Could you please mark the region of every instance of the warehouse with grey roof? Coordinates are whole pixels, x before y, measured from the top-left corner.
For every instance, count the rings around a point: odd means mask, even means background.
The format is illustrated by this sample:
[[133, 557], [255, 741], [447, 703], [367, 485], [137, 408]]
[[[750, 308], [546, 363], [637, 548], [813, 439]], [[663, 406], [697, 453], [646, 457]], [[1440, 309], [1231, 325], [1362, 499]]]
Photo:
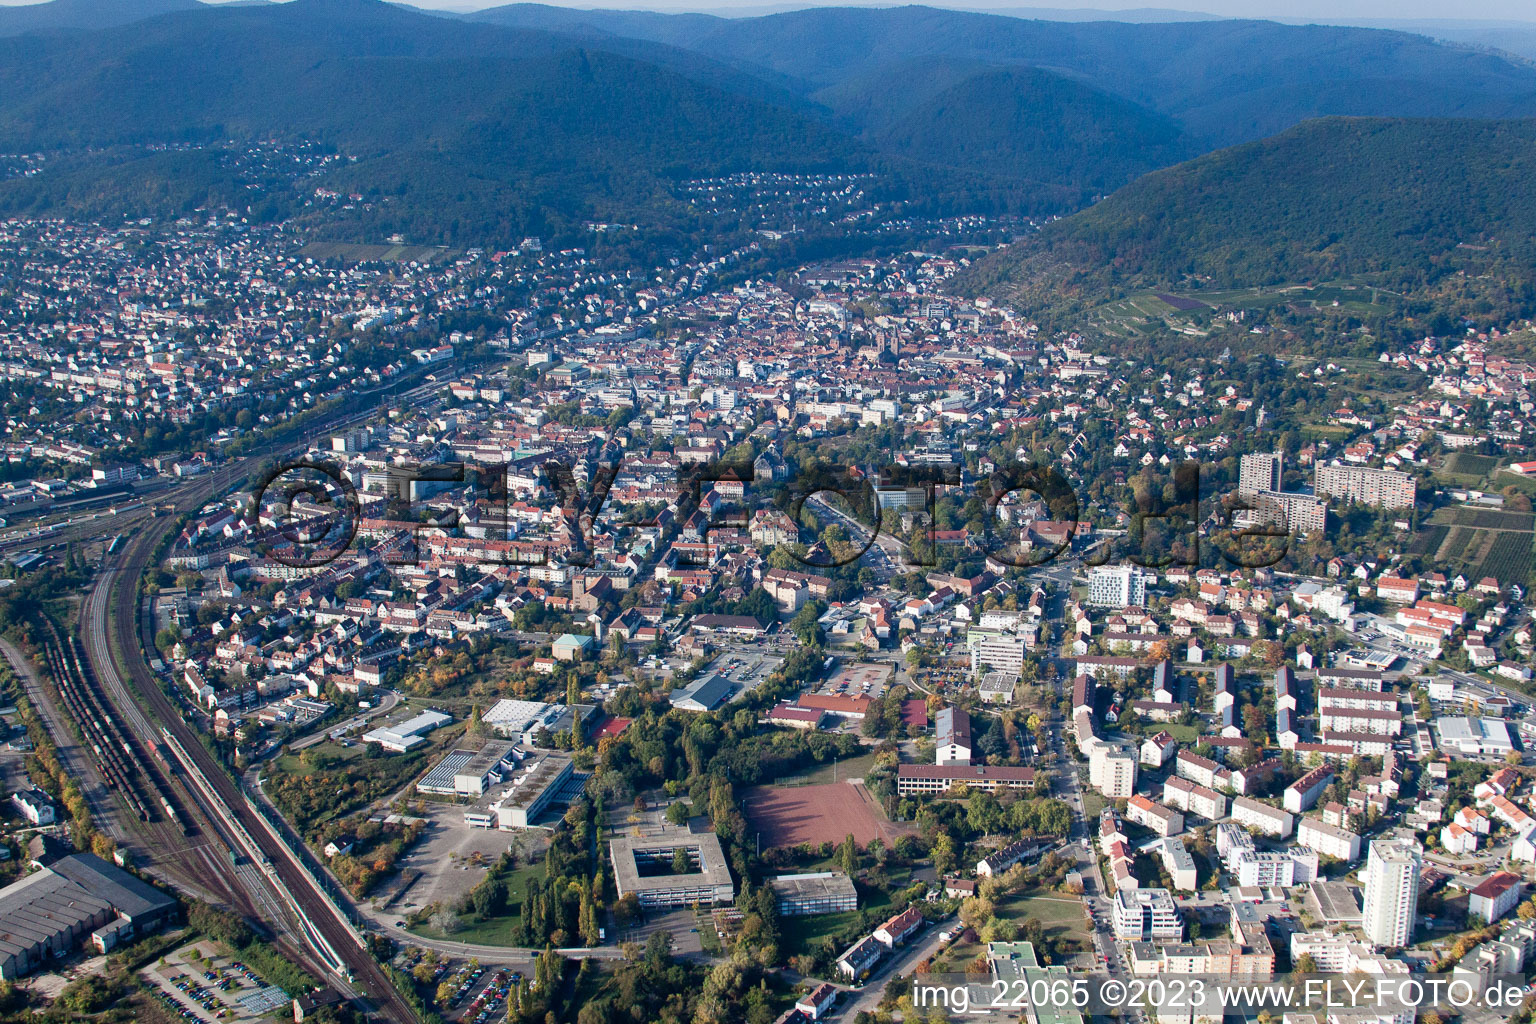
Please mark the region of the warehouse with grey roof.
[[154, 932], [180, 912], [177, 900], [90, 853], [79, 853], [60, 858], [0, 890], [0, 978], [14, 980], [89, 943], [97, 952], [105, 952], [121, 943]]

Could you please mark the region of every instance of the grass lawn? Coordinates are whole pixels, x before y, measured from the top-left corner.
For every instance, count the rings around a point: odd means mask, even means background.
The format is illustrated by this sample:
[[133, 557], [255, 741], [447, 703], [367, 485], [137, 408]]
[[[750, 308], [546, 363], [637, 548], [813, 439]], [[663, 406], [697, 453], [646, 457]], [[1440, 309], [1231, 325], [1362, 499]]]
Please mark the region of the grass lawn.
[[1182, 744], [1195, 744], [1202, 734], [1200, 727], [1195, 725], [1184, 725], [1169, 723], [1159, 723], [1160, 730], [1168, 732], [1171, 737]]
[[1105, 801], [1102, 795], [1096, 791], [1086, 788], [1082, 796], [1085, 816], [1090, 822], [1096, 822], [1105, 805]]
[[545, 878], [545, 867], [542, 862], [532, 865], [524, 865], [505, 877], [508, 893], [507, 912], [484, 921], [473, 921], [467, 917], [462, 919], [463, 927], [451, 936], [445, 935], [425, 922], [420, 926], [411, 930], [427, 938], [444, 939], [473, 944], [516, 947], [520, 944], [517, 935], [528, 878]]
[[817, 785], [830, 784], [834, 782], [845, 782], [850, 779], [862, 779], [874, 766], [876, 755], [872, 752], [858, 757], [839, 760], [835, 767], [836, 780], [834, 780], [834, 765], [830, 763], [819, 766], [806, 774], [797, 778], [803, 780], [804, 785]]
[[696, 925], [702, 948], [705, 953], [714, 956], [720, 956], [723, 952], [723, 948], [710, 913], [702, 908], [695, 912]]
[[830, 914], [800, 916], [780, 919], [780, 933], [788, 955], [807, 952], [822, 939], [857, 924], [864, 912], [873, 911], [879, 914], [887, 913], [891, 905], [891, 896], [886, 887], [874, 888], [860, 883], [859, 888], [859, 910]]
[[808, 952], [823, 939], [854, 925], [860, 920], [860, 914], [857, 910], [838, 913], [801, 916], [781, 919], [779, 926], [784, 949], [786, 955], [795, 955]]
[[1086, 948], [1092, 939], [1086, 929], [1083, 905], [1076, 898], [1051, 894], [1016, 895], [1003, 900], [997, 907], [997, 917], [1022, 923], [1029, 917], [1039, 921], [1049, 935], [1063, 937]]
[[1529, 495], [1536, 496], [1536, 477], [1524, 476], [1504, 471], [1496, 473], [1492, 482], [1494, 488], [1500, 490], [1509, 486], [1513, 486]]
[[451, 935], [446, 935], [427, 924], [410, 930], [426, 938], [481, 945], [515, 947], [519, 945], [518, 938], [520, 914], [510, 914], [492, 918], [482, 922], [465, 922], [462, 927]]

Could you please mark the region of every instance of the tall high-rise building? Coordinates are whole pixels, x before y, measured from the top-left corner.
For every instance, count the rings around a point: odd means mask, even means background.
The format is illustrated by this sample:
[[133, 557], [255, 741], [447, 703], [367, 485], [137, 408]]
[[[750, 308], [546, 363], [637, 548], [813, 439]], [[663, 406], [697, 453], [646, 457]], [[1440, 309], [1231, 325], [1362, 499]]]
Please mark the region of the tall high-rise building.
[[1238, 493], [1244, 495], [1256, 495], [1262, 492], [1278, 492], [1281, 488], [1283, 455], [1279, 451], [1270, 453], [1252, 453], [1243, 455], [1240, 461], [1240, 471]]
[[1320, 495], [1325, 494], [1341, 502], [1354, 502], [1388, 509], [1411, 508], [1415, 505], [1416, 489], [1413, 477], [1402, 471], [1353, 466], [1317, 464], [1314, 475], [1314, 491]]
[[1409, 944], [1413, 931], [1419, 892], [1419, 878], [1423, 865], [1422, 850], [1415, 841], [1403, 839], [1371, 841], [1365, 874], [1364, 903], [1362, 927], [1367, 938], [1378, 947], [1401, 947]]
[[1136, 566], [1100, 566], [1092, 568], [1089, 574], [1089, 589], [1088, 604], [1101, 607], [1146, 607], [1146, 578]]

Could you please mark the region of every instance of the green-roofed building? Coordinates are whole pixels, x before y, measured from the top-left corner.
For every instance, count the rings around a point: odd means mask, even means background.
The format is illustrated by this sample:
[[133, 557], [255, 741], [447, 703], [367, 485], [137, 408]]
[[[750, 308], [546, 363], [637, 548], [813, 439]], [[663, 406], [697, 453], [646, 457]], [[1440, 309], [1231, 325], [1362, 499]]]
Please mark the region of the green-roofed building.
[[[1011, 1000], [1015, 993], [1027, 994], [1034, 991], [1048, 991], [1051, 983], [1061, 979], [1071, 980], [1073, 974], [1064, 966], [1040, 966], [1032, 942], [989, 942], [987, 949], [987, 958], [992, 975], [998, 980], [1009, 984], [1004, 997]], [[1071, 1007], [1038, 1006], [1029, 1004], [1022, 1019], [1025, 1024], [1083, 1024], [1084, 1020], [1082, 1013]], [[1022, 989], [1012, 985], [1014, 981], [1022, 981]]]

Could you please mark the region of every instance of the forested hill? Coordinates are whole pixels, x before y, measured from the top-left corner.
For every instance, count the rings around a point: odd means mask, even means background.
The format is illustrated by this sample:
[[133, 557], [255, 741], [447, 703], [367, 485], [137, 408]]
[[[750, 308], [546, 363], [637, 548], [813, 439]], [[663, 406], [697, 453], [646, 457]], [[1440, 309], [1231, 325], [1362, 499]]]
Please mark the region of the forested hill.
[[[582, 238], [590, 220], [693, 233], [706, 218], [684, 195], [684, 180], [749, 172], [829, 172], [868, 175], [861, 197], [901, 214], [1067, 213], [1153, 169], [1326, 114], [1536, 118], [1536, 66], [1403, 33], [1224, 21], [1158, 24], [1055, 23], [927, 8], [820, 9], [741, 19], [518, 6], [461, 17], [369, 0], [301, 0], [210, 5], [188, 0], [52, 0], [15, 17], [0, 9], [0, 215], [181, 216], [203, 208], [236, 207], [244, 217], [349, 218], [351, 236], [401, 233], [422, 244], [494, 245], [534, 234]], [[316, 201], [325, 195], [363, 196], [357, 204]], [[735, 217], [732, 232], [764, 227]]]
[[1038, 236], [981, 261], [962, 282], [972, 292], [1019, 296], [1062, 287], [1084, 294], [1139, 287], [1224, 288], [1361, 277], [1389, 287], [1418, 288], [1472, 261], [1484, 267], [1496, 265], [1531, 296], [1536, 278], [1536, 121], [1419, 120], [1330, 118], [1306, 122], [1273, 138], [1226, 149], [1146, 175], [1088, 209], [1048, 225]]

